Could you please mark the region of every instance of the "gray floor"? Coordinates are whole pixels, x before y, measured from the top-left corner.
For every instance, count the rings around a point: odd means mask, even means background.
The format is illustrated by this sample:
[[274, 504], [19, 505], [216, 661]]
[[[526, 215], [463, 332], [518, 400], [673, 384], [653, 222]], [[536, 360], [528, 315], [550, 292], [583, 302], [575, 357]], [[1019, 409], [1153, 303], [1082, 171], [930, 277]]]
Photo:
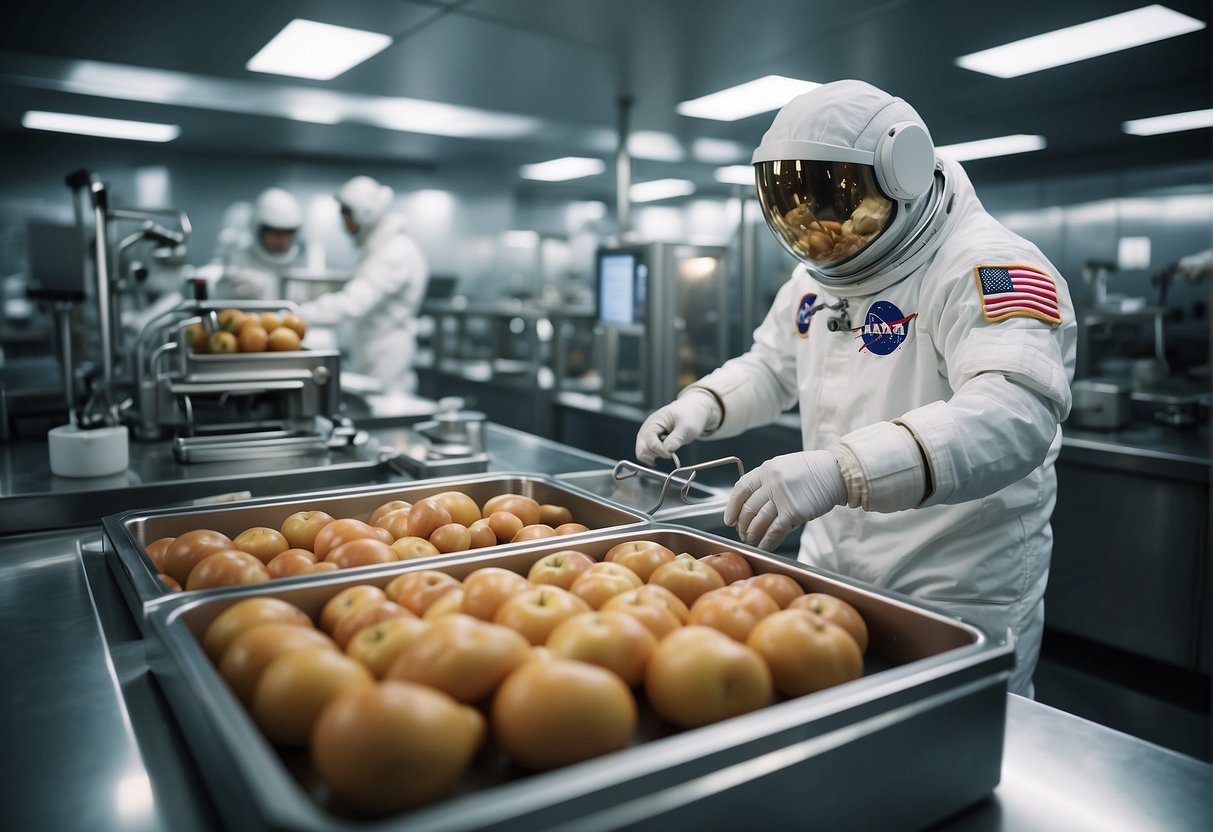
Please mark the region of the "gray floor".
[[1037, 700], [1043, 703], [1205, 761], [1213, 761], [1213, 727], [1210, 720], [1210, 677], [1117, 651], [1070, 636], [1046, 630], [1039, 664], [1034, 678]]

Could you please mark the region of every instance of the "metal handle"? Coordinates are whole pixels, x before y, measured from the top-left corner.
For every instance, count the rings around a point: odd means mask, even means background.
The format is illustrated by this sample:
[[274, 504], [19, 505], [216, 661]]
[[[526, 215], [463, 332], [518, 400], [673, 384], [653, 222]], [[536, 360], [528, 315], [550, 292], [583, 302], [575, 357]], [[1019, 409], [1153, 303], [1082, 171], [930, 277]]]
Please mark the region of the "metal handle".
[[682, 466], [676, 454], [671, 454], [675, 468], [667, 474], [627, 460], [621, 460], [612, 468], [612, 476], [617, 481], [633, 477], [642, 472], [663, 479], [662, 489], [658, 502], [646, 512], [651, 515], [656, 513], [664, 504], [670, 487], [671, 481], [681, 474], [689, 474], [682, 486], [681, 497], [684, 503], [691, 504], [690, 489], [697, 472], [703, 470], [728, 464], [735, 464], [738, 470], [738, 477], [744, 476], [745, 470], [742, 461], [736, 456], [725, 457], [688, 466]]

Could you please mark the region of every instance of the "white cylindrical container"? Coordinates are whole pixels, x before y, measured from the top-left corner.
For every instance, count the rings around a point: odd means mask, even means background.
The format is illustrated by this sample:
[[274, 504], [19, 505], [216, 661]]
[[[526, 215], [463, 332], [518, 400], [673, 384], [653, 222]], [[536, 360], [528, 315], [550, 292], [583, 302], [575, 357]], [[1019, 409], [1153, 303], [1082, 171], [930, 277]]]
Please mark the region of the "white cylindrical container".
[[129, 463], [129, 440], [127, 427], [121, 426], [82, 430], [74, 425], [65, 425], [51, 429], [48, 434], [51, 472], [58, 476], [80, 478], [98, 477], [116, 474], [126, 470]]

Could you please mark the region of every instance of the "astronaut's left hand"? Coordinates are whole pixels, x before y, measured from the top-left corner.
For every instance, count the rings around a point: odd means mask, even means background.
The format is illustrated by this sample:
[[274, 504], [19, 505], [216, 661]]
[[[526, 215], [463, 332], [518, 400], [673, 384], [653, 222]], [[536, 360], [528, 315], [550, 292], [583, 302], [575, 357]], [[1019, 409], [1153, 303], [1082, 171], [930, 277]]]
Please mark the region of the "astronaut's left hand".
[[724, 513], [724, 523], [736, 527], [741, 541], [770, 551], [777, 547], [790, 531], [846, 502], [847, 490], [839, 465], [833, 454], [824, 450], [813, 450], [774, 457], [742, 477], [734, 487]]

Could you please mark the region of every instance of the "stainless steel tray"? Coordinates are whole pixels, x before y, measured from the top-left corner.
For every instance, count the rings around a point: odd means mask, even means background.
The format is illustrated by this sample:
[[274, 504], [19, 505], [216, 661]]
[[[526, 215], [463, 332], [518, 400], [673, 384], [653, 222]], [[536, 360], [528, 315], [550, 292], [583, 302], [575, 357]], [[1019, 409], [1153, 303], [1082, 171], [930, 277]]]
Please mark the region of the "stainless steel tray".
[[[1006, 715], [1006, 682], [1015, 658], [1007, 638], [937, 613], [918, 604], [701, 532], [658, 524], [645, 529], [613, 531], [493, 552], [469, 553], [439, 563], [410, 561], [374, 574], [331, 573], [305, 585], [258, 585], [165, 602], [150, 611], [149, 661], [229, 827], [301, 830], [399, 830], [403, 832], [463, 832], [467, 830], [622, 829], [828, 828], [841, 830], [914, 829], [928, 826], [988, 795], [999, 782]], [[698, 556], [729, 548], [746, 555], [756, 572], [780, 572], [796, 578], [807, 590], [830, 592], [852, 603], [868, 621], [870, 642], [864, 678], [706, 727], [675, 733], [644, 716], [636, 743], [621, 751], [543, 774], [523, 775], [503, 764], [491, 749], [481, 754], [476, 768], [450, 798], [424, 808], [370, 823], [341, 816], [329, 809], [304, 754], [283, 754], [265, 739], [201, 650], [199, 639], [212, 620], [230, 605], [251, 596], [281, 597], [315, 616], [333, 594], [358, 582], [383, 586], [402, 572], [437, 567], [459, 578], [487, 564], [525, 573], [536, 560], [560, 548], [577, 548], [599, 559], [613, 544], [646, 538]]]
[[[569, 508], [575, 520], [595, 531], [644, 525], [652, 522], [645, 513], [611, 502], [547, 476], [518, 473], [495, 473], [322, 491], [243, 502], [237, 505], [139, 510], [108, 516], [102, 522], [107, 540], [107, 558], [125, 598], [137, 621], [142, 622], [148, 607], [171, 597], [199, 595], [217, 590], [170, 592], [159, 580], [155, 567], [145, 553], [146, 544], [163, 537], [174, 536], [193, 529], [211, 529], [233, 537], [249, 527], [264, 526], [279, 528], [286, 517], [299, 510], [323, 510], [336, 518], [353, 517], [365, 520], [376, 507], [389, 500], [399, 499], [411, 502], [448, 490], [462, 491], [481, 504], [498, 494], [517, 493], [532, 497], [541, 503], [556, 503]], [[345, 570], [362, 575], [393, 565], [386, 564]], [[319, 575], [277, 579], [271, 583], [310, 581]], [[455, 555], [443, 555], [422, 559], [428, 565]], [[520, 543], [487, 548], [481, 551], [496, 552], [503, 548], [524, 545]], [[570, 540], [577, 535], [565, 535], [560, 540]]]

